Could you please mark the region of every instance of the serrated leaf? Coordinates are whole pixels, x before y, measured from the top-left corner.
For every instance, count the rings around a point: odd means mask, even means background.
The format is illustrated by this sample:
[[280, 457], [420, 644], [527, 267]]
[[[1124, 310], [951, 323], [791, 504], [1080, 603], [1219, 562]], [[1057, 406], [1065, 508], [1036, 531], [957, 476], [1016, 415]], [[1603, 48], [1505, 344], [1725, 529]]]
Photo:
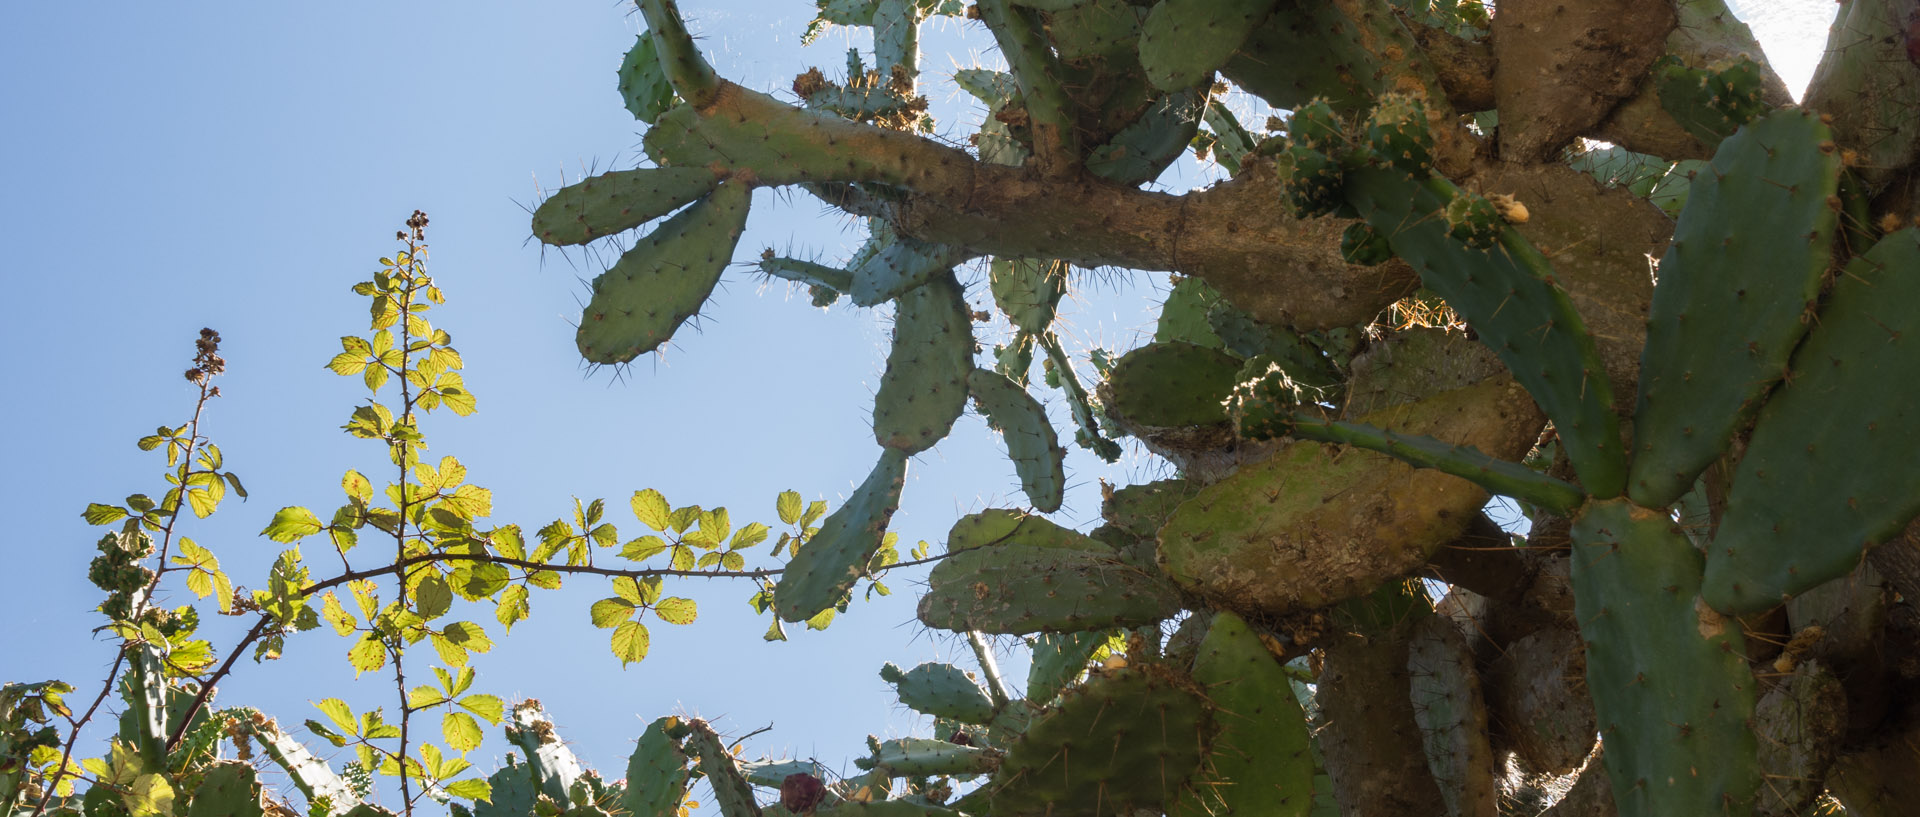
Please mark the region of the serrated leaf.
[[293, 543], [304, 537], [318, 533], [325, 527], [311, 511], [303, 507], [291, 506], [282, 509], [275, 514], [272, 520], [262, 533], [273, 541], [281, 543]]
[[609, 598], [595, 601], [589, 610], [594, 627], [604, 629], [617, 627], [630, 618], [636, 605], [626, 599], [616, 598]]
[[423, 579], [415, 589], [415, 597], [416, 611], [423, 620], [431, 620], [445, 614], [450, 609], [452, 601], [452, 592], [444, 579], [437, 575], [430, 575]]
[[478, 748], [484, 739], [480, 725], [470, 714], [460, 711], [452, 711], [442, 717], [442, 735], [447, 745], [463, 752]]
[[349, 663], [356, 669], [356, 679], [359, 673], [378, 670], [385, 666], [387, 654], [385, 646], [376, 635], [369, 633], [348, 650]]
[[664, 532], [670, 527], [672, 520], [670, 508], [665, 498], [659, 491], [650, 488], [635, 492], [630, 504], [633, 512], [638, 520], [654, 530]]
[[348, 376], [362, 373], [368, 365], [368, 360], [364, 354], [358, 354], [350, 352], [342, 352], [333, 357], [325, 367], [339, 375]]
[[335, 594], [330, 591], [322, 595], [322, 617], [332, 625], [338, 635], [344, 636], [354, 632], [358, 622], [350, 613], [346, 611]]
[[683, 533], [700, 520], [703, 510], [699, 505], [693, 505], [675, 509], [670, 515], [670, 526], [675, 533]]
[[119, 520], [128, 516], [127, 510], [121, 507], [95, 503], [89, 503], [83, 514], [83, 520], [92, 525], [106, 525]]
[[684, 625], [692, 623], [697, 618], [697, 606], [694, 600], [676, 597], [670, 597], [661, 600], [654, 605], [653, 610], [656, 617], [671, 624]]
[[739, 553], [730, 551], [723, 555], [721, 564], [723, 569], [729, 571], [742, 571], [745, 567], [745, 558]]
[[628, 542], [622, 548], [619, 555], [623, 558], [637, 562], [645, 560], [667, 550], [668, 544], [661, 537], [652, 535], [645, 535]]
[[491, 802], [491, 786], [488, 780], [475, 777], [443, 784], [444, 791], [451, 796], [470, 800]]
[[670, 565], [673, 570], [691, 570], [695, 568], [695, 555], [693, 549], [684, 545], [674, 545], [672, 549], [673, 552]]
[[640, 662], [646, 657], [650, 644], [650, 636], [646, 627], [638, 621], [628, 621], [621, 624], [611, 637], [611, 648], [614, 656], [620, 660], [623, 667], [629, 663]]
[[779, 494], [776, 501], [776, 509], [779, 517], [783, 524], [793, 525], [800, 519], [803, 508], [803, 501], [801, 496], [797, 491], [787, 490]]
[[765, 541], [770, 536], [770, 528], [763, 523], [753, 521], [735, 533], [732, 541], [728, 547], [732, 550], [741, 550], [753, 547]]
[[510, 585], [503, 592], [495, 614], [496, 620], [501, 623], [505, 631], [509, 633], [513, 624], [526, 618], [529, 612], [528, 591], [524, 585]]
[[314, 706], [327, 716], [330, 721], [344, 733], [351, 736], [356, 736], [360, 734], [359, 725], [349, 705], [341, 699], [335, 698], [327, 698], [314, 703]]
[[492, 724], [498, 724], [504, 716], [503, 702], [496, 696], [484, 694], [474, 694], [459, 699], [457, 703], [461, 707]]

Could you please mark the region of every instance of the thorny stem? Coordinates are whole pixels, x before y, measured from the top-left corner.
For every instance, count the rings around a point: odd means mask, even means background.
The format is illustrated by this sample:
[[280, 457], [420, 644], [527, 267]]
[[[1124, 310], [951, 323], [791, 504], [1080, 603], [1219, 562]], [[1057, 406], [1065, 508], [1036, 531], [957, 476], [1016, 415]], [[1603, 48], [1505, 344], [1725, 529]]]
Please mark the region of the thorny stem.
[[61, 758], [47, 782], [41, 798], [34, 811], [34, 815], [43, 814], [61, 779], [66, 773], [78, 735], [82, 729], [90, 720], [108, 695], [125, 659], [126, 645], [123, 641], [100, 692], [80, 718], [72, 722], [71, 730], [62, 750]]
[[[417, 210], [408, 222], [406, 271], [399, 307], [400, 314], [395, 330], [400, 337], [397, 347], [401, 352], [401, 370], [398, 374], [402, 396], [401, 423], [411, 427], [415, 399], [407, 373], [411, 366], [411, 347], [410, 324], [413, 296], [419, 285], [418, 274], [422, 271], [418, 256], [425, 223], [424, 215]], [[400, 780], [403, 814], [412, 815], [413, 799], [410, 789], [407, 760], [409, 729], [412, 711], [408, 708], [403, 665], [403, 649], [396, 641], [391, 648], [400, 713], [397, 767]], [[409, 477], [410, 443], [403, 438], [396, 441], [399, 492], [395, 530], [396, 563], [405, 562], [409, 503], [408, 481]], [[400, 607], [403, 612], [408, 609], [408, 573], [403, 569], [396, 573]]]

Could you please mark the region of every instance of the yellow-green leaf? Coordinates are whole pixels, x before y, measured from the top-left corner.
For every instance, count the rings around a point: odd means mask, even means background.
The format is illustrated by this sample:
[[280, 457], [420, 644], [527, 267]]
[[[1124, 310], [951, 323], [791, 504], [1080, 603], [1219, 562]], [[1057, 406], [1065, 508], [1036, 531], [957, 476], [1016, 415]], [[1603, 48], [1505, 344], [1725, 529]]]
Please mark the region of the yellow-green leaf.
[[628, 621], [621, 624], [615, 631], [611, 638], [612, 653], [621, 660], [623, 668], [627, 663], [644, 661], [650, 645], [650, 636], [645, 626], [637, 621]]
[[338, 375], [349, 376], [360, 373], [368, 366], [366, 355], [351, 352], [342, 352], [333, 357], [326, 366]]
[[469, 713], [458, 711], [447, 712], [442, 721], [442, 732], [445, 742], [450, 746], [463, 752], [478, 748], [483, 740], [483, 734], [479, 724]]
[[661, 600], [653, 607], [654, 613], [660, 620], [673, 624], [680, 625], [691, 624], [697, 617], [697, 605], [693, 600], [679, 597], [670, 597]]
[[345, 636], [353, 632], [357, 625], [357, 620], [343, 607], [335, 594], [330, 591], [322, 595], [322, 617], [333, 626], [337, 635]]
[[671, 524], [671, 513], [667, 501], [659, 491], [650, 488], [635, 492], [631, 502], [632, 510], [638, 520], [656, 531], [666, 531]]
[[279, 510], [262, 533], [273, 541], [281, 543], [293, 543], [304, 537], [318, 533], [325, 527], [311, 511], [303, 507], [291, 506]]
[[623, 558], [638, 562], [643, 561], [665, 551], [668, 545], [660, 536], [646, 535], [637, 538], [626, 543], [622, 548], [619, 555]]
[[508, 634], [513, 624], [527, 617], [529, 612], [528, 593], [525, 585], [509, 585], [503, 592], [495, 613], [496, 620], [500, 623]]
[[327, 698], [313, 704], [314, 706], [327, 716], [345, 735], [359, 735], [358, 724], [348, 704], [339, 698]]
[[407, 699], [407, 704], [410, 709], [419, 710], [445, 702], [447, 698], [441, 690], [431, 685], [419, 685], [410, 690]]
[[459, 699], [458, 705], [492, 724], [498, 724], [504, 715], [504, 710], [502, 700], [496, 696], [484, 694], [474, 694]]
[[416, 610], [423, 620], [431, 620], [445, 614], [450, 608], [452, 600], [452, 592], [444, 579], [437, 575], [430, 575], [423, 579], [415, 590]]
[[383, 667], [387, 659], [387, 652], [384, 645], [377, 636], [369, 633], [354, 645], [349, 651], [348, 655], [350, 663], [356, 670], [356, 679], [360, 673], [379, 670]]
[[629, 618], [635, 608], [634, 603], [618, 598], [608, 598], [594, 602], [590, 609], [590, 614], [595, 627], [604, 629], [616, 627]]
[[491, 787], [489, 781], [479, 778], [470, 778], [443, 784], [443, 790], [451, 796], [470, 800], [491, 802]]
[[802, 512], [802, 497], [797, 491], [785, 490], [778, 495], [776, 503], [776, 510], [782, 523], [792, 525], [798, 521]]

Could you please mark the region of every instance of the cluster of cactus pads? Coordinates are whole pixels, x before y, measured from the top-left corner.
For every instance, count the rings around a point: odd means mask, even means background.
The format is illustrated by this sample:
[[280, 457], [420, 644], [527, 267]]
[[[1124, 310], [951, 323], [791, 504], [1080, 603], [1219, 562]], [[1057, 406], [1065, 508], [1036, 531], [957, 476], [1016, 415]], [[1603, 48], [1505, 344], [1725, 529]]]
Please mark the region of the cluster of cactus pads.
[[[981, 646], [984, 686], [947, 664], [882, 670], [907, 706], [935, 718], [937, 739], [874, 740], [856, 775], [830, 782], [794, 764], [736, 762], [702, 721], [659, 720], [640, 740], [620, 801], [632, 814], [671, 815], [692, 773], [706, 777], [727, 817], [772, 813], [1035, 815], [1481, 815], [1541, 812], [1532, 783], [1557, 776], [1552, 815], [1799, 815], [1826, 792], [1860, 815], [1902, 814], [1920, 777], [1916, 722], [1899, 702], [1920, 669], [1876, 658], [1920, 628], [1889, 629], [1891, 600], [1920, 593], [1920, 569], [1881, 577], [1871, 559], [1920, 512], [1920, 426], [1907, 415], [1920, 357], [1903, 343], [1920, 325], [1920, 231], [1909, 225], [1920, 128], [1920, 36], [1910, 2], [1848, 0], [1806, 109], [1792, 106], [1746, 30], [1718, 0], [1607, 0], [1593, 4], [1443, 2], [1244, 0], [822, 0], [819, 24], [873, 27], [875, 68], [852, 53], [844, 83], [803, 74], [794, 106], [721, 79], [699, 54], [671, 0], [640, 0], [648, 28], [620, 71], [653, 167], [604, 174], [559, 191], [534, 214], [534, 235], [552, 245], [583, 243], [663, 218], [595, 282], [577, 337], [587, 360], [616, 365], [657, 348], [702, 307], [734, 254], [754, 187], [795, 185], [868, 222], [871, 238], [843, 267], [765, 254], [758, 271], [810, 286], [816, 304], [895, 305], [894, 340], [872, 414], [880, 456], [872, 474], [795, 557], [775, 593], [779, 616], [802, 622], [841, 602], [880, 545], [911, 459], [943, 439], [970, 400], [1003, 435], [1030, 508], [982, 511], [956, 523], [918, 609], [930, 628], [1028, 638], [1034, 663], [1025, 697], [1012, 696]], [[1072, 269], [1106, 265], [1177, 273], [1153, 342], [1099, 366], [1104, 381], [1085, 387], [1052, 327]], [[1011, 70], [962, 69], [952, 79], [988, 110], [969, 152], [925, 139], [915, 31], [927, 16], [966, 14], [988, 27]], [[1126, 435], [1177, 465], [1181, 478], [1108, 491], [1100, 529], [1080, 534], [1044, 519], [1063, 503], [1065, 452], [1029, 379], [1038, 346], [1048, 385], [1064, 394], [1079, 445], [1111, 460]], [[962, 265], [985, 257], [985, 285], [1012, 332], [980, 366]], [[1190, 145], [1216, 158], [1234, 177], [1180, 197], [1142, 191]], [[1291, 115], [1251, 134], [1222, 106], [1223, 78]], [[1374, 318], [1409, 295], [1459, 319], [1430, 327], [1386, 326]], [[1481, 511], [1492, 495], [1516, 499], [1533, 524], [1524, 541], [1494, 528]]]

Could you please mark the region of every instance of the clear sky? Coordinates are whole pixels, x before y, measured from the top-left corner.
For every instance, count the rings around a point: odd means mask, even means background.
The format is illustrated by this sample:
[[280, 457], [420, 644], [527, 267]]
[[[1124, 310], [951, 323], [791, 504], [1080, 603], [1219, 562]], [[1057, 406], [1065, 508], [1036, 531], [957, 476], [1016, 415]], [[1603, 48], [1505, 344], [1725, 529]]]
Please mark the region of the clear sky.
[[[253, 496], [185, 532], [217, 553], [238, 584], [259, 586], [279, 547], [255, 535], [282, 505], [337, 506], [341, 472], [385, 465], [384, 451], [337, 430], [365, 389], [322, 368], [345, 334], [366, 333], [364, 302], [347, 290], [395, 249], [392, 234], [415, 207], [430, 214], [431, 269], [451, 298], [434, 322], [452, 333], [481, 411], [466, 420], [437, 412], [426, 426], [434, 455], [455, 454], [495, 497], [495, 520], [535, 528], [571, 512], [572, 497], [606, 497], [625, 538], [640, 532], [624, 507], [634, 489], [656, 487], [677, 504], [727, 505], [735, 521], [774, 521], [773, 496], [787, 487], [838, 505], [878, 456], [867, 418], [888, 342], [885, 311], [809, 308], [805, 295], [730, 272], [701, 329], [683, 332], [669, 354], [620, 373], [582, 368], [571, 337], [594, 258], [545, 252], [529, 242], [525, 206], [588, 169], [633, 166], [639, 128], [620, 104], [613, 73], [641, 23], [626, 7], [596, 2], [5, 4], [0, 19], [0, 143], [14, 170], [15, 193], [0, 200], [7, 283], [0, 328], [18, 360], [0, 403], [14, 456], [0, 506], [13, 522], [0, 601], [0, 680], [65, 679], [90, 696], [112, 656], [85, 572], [99, 533], [79, 519], [84, 504], [161, 491], [161, 460], [132, 446], [157, 425], [183, 422], [194, 392], [181, 376], [202, 325], [221, 331], [229, 370], [205, 427]], [[581, 758], [615, 778], [646, 721], [670, 713], [706, 715], [734, 734], [772, 725], [749, 751], [816, 756], [834, 768], [864, 751], [861, 739], [926, 729], [875, 674], [883, 662], [972, 661], [962, 643], [913, 623], [916, 572], [893, 576], [894, 596], [856, 607], [829, 630], [765, 645], [742, 584], [685, 582], [667, 591], [699, 599], [701, 620], [685, 629], [655, 624], [651, 658], [622, 670], [586, 613], [607, 586], [582, 578], [534, 599], [534, 616], [477, 664], [479, 692], [542, 699]], [[835, 32], [806, 50], [797, 41], [814, 8], [804, 0], [689, 0], [686, 15], [719, 71], [751, 88], [782, 89], [811, 63], [837, 75], [850, 40]], [[998, 441], [969, 415], [947, 442], [914, 460], [895, 531], [938, 544], [959, 514], [1023, 501]], [[394, 704], [390, 675], [353, 679], [342, 640], [323, 629], [294, 638], [281, 662], [244, 666], [222, 686], [220, 704], [255, 706], [291, 725], [318, 715], [306, 702], [339, 695], [359, 709]], [[751, 260], [764, 247], [838, 262], [859, 242], [857, 227], [804, 196], [761, 192], [738, 257]], [[1164, 275], [1134, 274], [1130, 296], [1109, 276], [1089, 277], [1067, 316], [1073, 349], [1138, 344]], [[946, 22], [927, 32], [923, 65], [943, 136], [964, 141], [981, 114], [938, 77], [991, 45], [980, 29]], [[1110, 469], [1075, 449], [1063, 524], [1089, 528], [1098, 517], [1097, 477], [1123, 483], [1162, 475], [1165, 466], [1134, 452]], [[1751, 2], [1804, 55], [1818, 50], [1831, 2]], [[1213, 177], [1189, 161], [1161, 181], [1178, 190]], [[215, 618], [202, 629], [218, 648], [236, 640], [239, 622]], [[508, 748], [492, 728], [474, 763], [491, 770]], [[1781, 59], [1790, 86], [1811, 70]]]

